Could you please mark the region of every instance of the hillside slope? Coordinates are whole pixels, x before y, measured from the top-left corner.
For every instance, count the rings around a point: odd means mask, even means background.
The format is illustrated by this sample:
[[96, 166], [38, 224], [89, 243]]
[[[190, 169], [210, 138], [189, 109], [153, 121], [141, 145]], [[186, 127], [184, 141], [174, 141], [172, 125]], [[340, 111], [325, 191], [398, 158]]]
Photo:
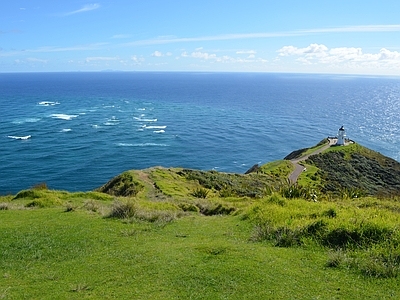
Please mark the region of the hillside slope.
[[[155, 199], [172, 196], [182, 198], [193, 197], [194, 193], [204, 190], [204, 196], [229, 197], [241, 197], [260, 198], [274, 191], [278, 191], [289, 184], [287, 179], [295, 167], [289, 159], [307, 157], [306, 153], [311, 153], [325, 146], [328, 140], [323, 140], [314, 147], [294, 151], [283, 160], [274, 161], [260, 166], [256, 165], [245, 174], [238, 174], [177, 168], [168, 168], [156, 167], [143, 170], [130, 170], [115, 177], [97, 190], [115, 196], [136, 196], [140, 198]], [[307, 187], [317, 190], [322, 193], [331, 193], [338, 194], [345, 190], [357, 191], [358, 194], [391, 196], [400, 194], [400, 163], [395, 160], [355, 143], [345, 146], [332, 146], [318, 154], [312, 155], [299, 163], [303, 165], [305, 170], [299, 177], [298, 184]]]
[[321, 181], [321, 192], [334, 192], [343, 189], [357, 189], [367, 194], [374, 195], [398, 195], [400, 192], [400, 163], [375, 151], [373, 151], [356, 143], [346, 146], [332, 147], [320, 154], [311, 156], [306, 160], [307, 164], [314, 166], [318, 168], [314, 175], [314, 178]]

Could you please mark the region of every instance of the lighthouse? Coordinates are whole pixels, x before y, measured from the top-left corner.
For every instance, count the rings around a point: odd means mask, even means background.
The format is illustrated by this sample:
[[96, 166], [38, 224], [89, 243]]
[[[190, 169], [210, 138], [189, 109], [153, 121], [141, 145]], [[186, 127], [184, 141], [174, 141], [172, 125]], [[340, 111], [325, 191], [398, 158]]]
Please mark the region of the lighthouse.
[[344, 127], [345, 126], [341, 126], [341, 127], [338, 131], [338, 138], [336, 144], [337, 145], [345, 145], [345, 141], [346, 133]]

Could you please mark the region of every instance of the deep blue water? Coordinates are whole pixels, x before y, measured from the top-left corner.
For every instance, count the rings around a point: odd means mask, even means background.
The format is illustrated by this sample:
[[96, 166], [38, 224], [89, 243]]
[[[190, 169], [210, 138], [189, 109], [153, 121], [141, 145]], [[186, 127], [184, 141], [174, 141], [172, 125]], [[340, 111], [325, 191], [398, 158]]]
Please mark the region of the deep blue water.
[[243, 173], [256, 163], [264, 163], [282, 158], [293, 150], [314, 145], [326, 136], [337, 134], [337, 129], [344, 124], [349, 138], [399, 161], [400, 157], [400, 78], [322, 75], [240, 73], [22, 73], [18, 74], [0, 74], [0, 194], [13, 193], [45, 181], [50, 188], [73, 191], [94, 189], [125, 170], [146, 168], [151, 166], [180, 167]]

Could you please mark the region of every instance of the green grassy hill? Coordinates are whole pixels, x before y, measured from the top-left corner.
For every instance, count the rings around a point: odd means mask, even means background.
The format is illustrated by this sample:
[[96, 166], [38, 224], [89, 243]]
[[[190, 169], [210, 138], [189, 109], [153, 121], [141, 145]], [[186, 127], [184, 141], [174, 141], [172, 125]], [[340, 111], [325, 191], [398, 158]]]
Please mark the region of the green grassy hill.
[[344, 189], [349, 189], [358, 190], [366, 194], [373, 195], [398, 195], [400, 192], [400, 163], [379, 153], [366, 148], [356, 143], [343, 147], [332, 147], [320, 155], [311, 156], [305, 163], [318, 167], [318, 169], [314, 175], [322, 181], [321, 192], [332, 192]]
[[[289, 160], [272, 162], [259, 167], [249, 174], [233, 174], [209, 171], [156, 167], [144, 170], [130, 170], [115, 177], [95, 191], [74, 193], [51, 190], [42, 184], [16, 194], [0, 197], [0, 299], [282, 299], [332, 299], [400, 298], [400, 230], [399, 163], [354, 143], [345, 147], [331, 147], [303, 162], [307, 170], [302, 173], [297, 184], [289, 185], [287, 179], [294, 168]], [[311, 148], [298, 151], [296, 157], [313, 152]]]

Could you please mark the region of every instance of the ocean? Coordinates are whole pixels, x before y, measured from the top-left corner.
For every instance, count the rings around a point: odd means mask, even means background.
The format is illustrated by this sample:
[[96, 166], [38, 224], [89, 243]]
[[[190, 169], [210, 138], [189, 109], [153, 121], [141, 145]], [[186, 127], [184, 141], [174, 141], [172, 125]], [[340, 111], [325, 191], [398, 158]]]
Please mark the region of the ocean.
[[243, 173], [255, 164], [262, 164], [283, 158], [293, 150], [313, 146], [325, 137], [335, 135], [343, 124], [350, 139], [399, 161], [400, 157], [400, 78], [337, 75], [246, 73], [114, 72], [84, 73], [0, 73], [0, 194], [14, 193], [44, 182], [49, 188], [72, 191], [85, 191], [95, 189], [123, 171], [157, 166], [176, 167]]

